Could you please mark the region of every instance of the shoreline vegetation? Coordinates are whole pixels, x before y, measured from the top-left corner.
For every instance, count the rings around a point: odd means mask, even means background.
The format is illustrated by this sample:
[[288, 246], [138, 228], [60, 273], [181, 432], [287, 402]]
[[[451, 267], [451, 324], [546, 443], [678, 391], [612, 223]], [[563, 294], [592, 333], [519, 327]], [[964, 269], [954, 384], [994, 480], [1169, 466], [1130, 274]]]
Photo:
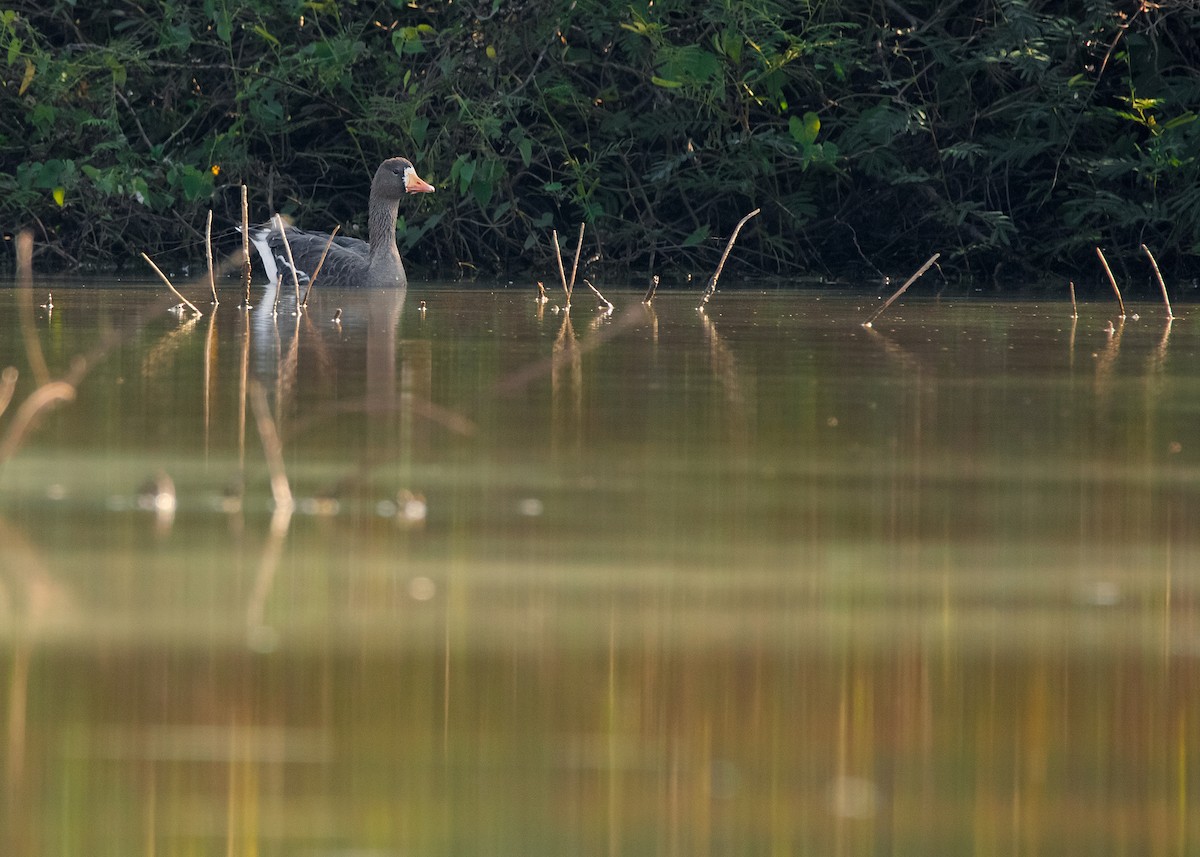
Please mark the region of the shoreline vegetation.
[[[1200, 147], [1200, 6], [1099, 2], [1061, 15], [1023, 1], [804, 5], [762, 0], [730, 5], [717, 0], [616, 3], [594, 0], [392, 3], [257, 1], [145, 7], [21, 0], [0, 11], [0, 222], [6, 238], [31, 228], [39, 270], [107, 270], [142, 265], [142, 252], [166, 264], [203, 266], [210, 209], [214, 249], [226, 255], [239, 246], [243, 183], [258, 222], [278, 212], [308, 227], [364, 234], [370, 171], [385, 156], [405, 154], [440, 188], [399, 222], [400, 251], [418, 276], [482, 278], [555, 270], [554, 223], [585, 223], [588, 239], [574, 249], [602, 270], [672, 282], [715, 269], [735, 235], [739, 246], [728, 265], [742, 276], [809, 276], [877, 281], [912, 271], [936, 249], [942, 277], [997, 284], [1072, 281], [1087, 292], [1108, 287], [1095, 248], [1105, 246], [1117, 277], [1146, 291], [1193, 280], [1200, 267]], [[0, 267], [15, 267], [15, 241], [4, 240]], [[1154, 277], [1141, 257], [1144, 246], [1155, 248]], [[740, 217], [762, 210], [739, 234]]]

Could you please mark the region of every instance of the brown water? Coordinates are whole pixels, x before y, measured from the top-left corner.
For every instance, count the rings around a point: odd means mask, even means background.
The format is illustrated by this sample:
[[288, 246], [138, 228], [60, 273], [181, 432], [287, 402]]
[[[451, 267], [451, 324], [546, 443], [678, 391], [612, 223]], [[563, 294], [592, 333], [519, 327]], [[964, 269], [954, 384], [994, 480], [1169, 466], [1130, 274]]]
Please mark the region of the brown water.
[[[48, 311], [41, 282], [23, 316], [17, 290], [0, 290], [0, 364], [21, 370], [14, 400], [0, 424], [0, 632], [5, 728], [0, 855], [85, 855], [1183, 855], [1200, 853], [1200, 334], [1186, 316], [1167, 327], [1156, 307], [1106, 333], [1109, 305], [1086, 306], [1076, 324], [1063, 304], [908, 300], [863, 329], [877, 299], [799, 292], [723, 293], [701, 314], [694, 295], [614, 294], [611, 315], [578, 297], [569, 317], [523, 290], [416, 289], [404, 296], [316, 291], [307, 315], [261, 303], [247, 316], [232, 296], [198, 321], [169, 314], [156, 287], [58, 289]], [[37, 382], [38, 350], [65, 400], [16, 438]], [[272, 475], [296, 500], [293, 512], [272, 502]]]

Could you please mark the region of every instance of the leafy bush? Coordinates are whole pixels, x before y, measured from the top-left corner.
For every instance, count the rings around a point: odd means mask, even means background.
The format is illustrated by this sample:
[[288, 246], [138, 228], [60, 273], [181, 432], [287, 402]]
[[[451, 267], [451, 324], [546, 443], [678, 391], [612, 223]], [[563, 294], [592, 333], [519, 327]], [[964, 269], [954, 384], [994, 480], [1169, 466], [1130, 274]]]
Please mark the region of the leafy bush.
[[584, 0], [360, 3], [353, 0], [163, 0], [155, 7], [23, 0], [0, 14], [0, 217], [7, 225], [35, 224], [47, 249], [64, 265], [118, 265], [140, 250], [198, 259], [205, 212], [215, 207], [219, 224], [237, 222], [240, 183], [249, 185], [257, 217], [279, 209], [314, 227], [364, 230], [367, 181], [384, 156], [406, 154], [441, 192], [402, 209], [401, 249], [412, 262], [445, 272], [549, 271], [551, 226], [570, 236], [582, 219], [605, 263], [635, 270], [709, 271], [734, 223], [752, 207], [764, 208], [740, 239], [733, 263], [762, 272], [858, 274], [910, 268], [938, 249], [950, 271], [1019, 276], [1090, 263], [1092, 245], [1152, 246], [1164, 263], [1189, 271], [1200, 251], [1196, 105], [1200, 100], [1200, 10], [1184, 2], [1136, 6], [1104, 0], [1053, 12], [1028, 0], [867, 4], [708, 0]]

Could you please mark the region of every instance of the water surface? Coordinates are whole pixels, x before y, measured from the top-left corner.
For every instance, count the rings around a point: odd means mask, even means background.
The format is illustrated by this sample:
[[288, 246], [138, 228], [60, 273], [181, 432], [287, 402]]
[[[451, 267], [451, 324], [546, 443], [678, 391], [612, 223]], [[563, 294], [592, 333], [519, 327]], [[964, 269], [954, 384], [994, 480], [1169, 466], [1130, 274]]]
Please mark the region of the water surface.
[[[315, 290], [307, 313], [258, 295], [247, 313], [232, 294], [200, 318], [165, 311], [175, 300], [149, 283], [56, 287], [50, 309], [43, 284], [0, 291], [0, 364], [20, 370], [13, 402], [0, 418], [0, 641], [7, 662], [4, 855], [448, 854], [1190, 854], [1199, 849], [1200, 639], [1200, 384], [1197, 331], [1186, 316], [1167, 326], [1156, 306], [1120, 323], [1106, 304], [1083, 307], [983, 299], [907, 300], [864, 329], [878, 298], [827, 293], [724, 291], [701, 313], [694, 294], [613, 292], [611, 314], [578, 294], [570, 313], [535, 303], [533, 289], [411, 287], [407, 295]], [[17, 438], [29, 397], [43, 380], [67, 379], [66, 395]], [[295, 505], [275, 502], [285, 479]]]

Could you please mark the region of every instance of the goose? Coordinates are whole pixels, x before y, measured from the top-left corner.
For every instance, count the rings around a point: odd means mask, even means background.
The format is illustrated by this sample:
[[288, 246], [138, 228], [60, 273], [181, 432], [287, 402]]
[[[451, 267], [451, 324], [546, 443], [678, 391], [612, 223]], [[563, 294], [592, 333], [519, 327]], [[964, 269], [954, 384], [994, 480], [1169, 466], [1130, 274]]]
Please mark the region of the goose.
[[[435, 192], [435, 187], [421, 178], [410, 161], [402, 156], [386, 159], [379, 167], [371, 183], [368, 212], [368, 241], [337, 235], [330, 244], [330, 235], [286, 226], [285, 231], [300, 282], [306, 282], [312, 277], [327, 245], [329, 249], [321, 269], [320, 278], [323, 285], [339, 287], [406, 288], [407, 278], [396, 243], [396, 225], [399, 201], [406, 194]], [[270, 225], [252, 231], [251, 237], [270, 282], [276, 283], [280, 269], [290, 272], [287, 252], [277, 222], [273, 219]]]

